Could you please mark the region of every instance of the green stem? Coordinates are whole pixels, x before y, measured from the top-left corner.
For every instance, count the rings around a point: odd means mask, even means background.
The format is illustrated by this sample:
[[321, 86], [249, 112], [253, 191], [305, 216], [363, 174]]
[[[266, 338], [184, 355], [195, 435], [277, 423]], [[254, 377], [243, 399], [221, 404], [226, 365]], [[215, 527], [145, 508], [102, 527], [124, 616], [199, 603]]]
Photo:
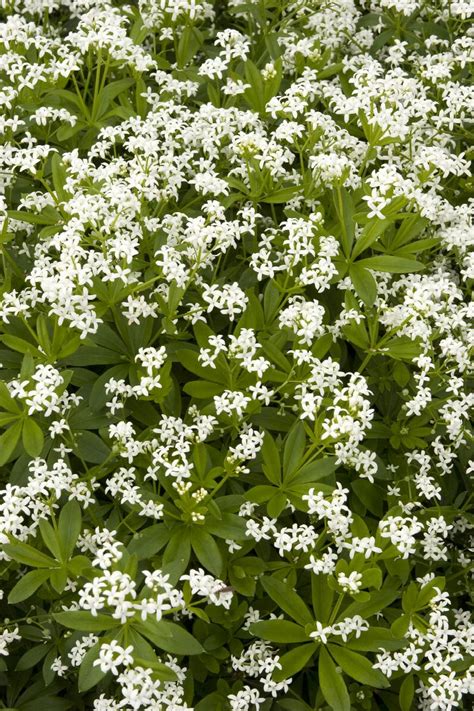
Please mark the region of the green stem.
[[328, 624], [330, 626], [334, 622], [336, 618], [343, 600], [345, 596], [344, 592], [340, 593], [335, 605], [332, 611]]

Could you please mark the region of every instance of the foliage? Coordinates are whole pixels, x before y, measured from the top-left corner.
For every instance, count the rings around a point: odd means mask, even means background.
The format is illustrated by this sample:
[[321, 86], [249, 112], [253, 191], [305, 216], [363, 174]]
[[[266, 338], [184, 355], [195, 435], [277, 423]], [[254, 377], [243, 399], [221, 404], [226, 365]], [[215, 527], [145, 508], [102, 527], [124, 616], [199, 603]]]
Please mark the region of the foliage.
[[470, 380], [473, 186], [472, 177], [472, 4], [434, 0], [143, 0], [127, 3], [104, 0], [7, 0], [1, 3], [1, 128], [0, 461], [2, 496], [0, 507], [0, 706], [21, 711], [152, 709], [223, 711], [395, 710], [469, 708], [472, 685], [472, 628], [469, 618], [472, 444]]

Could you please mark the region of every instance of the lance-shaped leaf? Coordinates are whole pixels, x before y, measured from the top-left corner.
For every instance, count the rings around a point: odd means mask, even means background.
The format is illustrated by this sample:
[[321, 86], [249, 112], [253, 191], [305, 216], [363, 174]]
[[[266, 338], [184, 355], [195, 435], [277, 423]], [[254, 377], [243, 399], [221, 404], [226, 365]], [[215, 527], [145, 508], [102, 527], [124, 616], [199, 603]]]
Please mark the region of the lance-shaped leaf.
[[279, 607], [296, 621], [302, 625], [314, 622], [313, 618], [307, 606], [298, 594], [287, 584], [274, 577], [261, 577], [260, 583], [267, 594], [277, 603]]
[[389, 683], [385, 676], [378, 669], [374, 669], [371, 661], [362, 655], [348, 649], [329, 643], [328, 648], [336, 662], [343, 670], [348, 675], [360, 683], [379, 688], [387, 688]]
[[318, 671], [319, 671], [319, 682], [321, 690], [327, 702], [333, 711], [351, 711], [351, 704], [349, 694], [341, 672], [338, 672], [335, 663], [324, 646], [320, 651]]

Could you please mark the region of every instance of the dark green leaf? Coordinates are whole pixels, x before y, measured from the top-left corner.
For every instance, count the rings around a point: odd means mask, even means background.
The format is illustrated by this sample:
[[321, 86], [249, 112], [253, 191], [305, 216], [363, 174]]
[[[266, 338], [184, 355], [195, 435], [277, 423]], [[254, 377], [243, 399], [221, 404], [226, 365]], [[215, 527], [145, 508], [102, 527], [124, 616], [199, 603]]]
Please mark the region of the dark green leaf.
[[63, 552], [64, 558], [66, 561], [71, 557], [78, 537], [81, 531], [81, 527], [82, 519], [80, 506], [77, 502], [72, 500], [67, 503], [63, 508], [60, 514], [58, 528], [61, 548]]
[[94, 662], [98, 659], [101, 645], [100, 640], [88, 650], [83, 659], [80, 666], [78, 680], [78, 688], [80, 693], [87, 691], [100, 682], [105, 677], [106, 673], [102, 671], [99, 665], [94, 665]]
[[77, 444], [75, 450], [86, 462], [101, 463], [105, 460], [110, 453], [110, 449], [98, 435], [92, 432], [84, 430], [76, 432]]
[[181, 626], [173, 622], [166, 620], [157, 621], [149, 617], [147, 620], [136, 623], [136, 629], [160, 649], [172, 654], [187, 655], [201, 654], [205, 651], [199, 642]]
[[286, 479], [286, 484], [294, 484], [313, 483], [331, 477], [336, 468], [336, 459], [331, 457], [321, 459], [306, 463], [292, 475]]
[[9, 594], [8, 599], [9, 604], [15, 604], [27, 599], [49, 578], [50, 572], [49, 570], [34, 570], [27, 573], [18, 581]]
[[119, 620], [103, 614], [98, 614], [93, 616], [91, 612], [79, 610], [56, 613], [52, 614], [56, 621], [63, 626], [72, 629], [87, 632], [97, 632], [112, 629], [119, 626], [121, 624]]
[[251, 625], [250, 630], [251, 633], [266, 640], [279, 643], [299, 643], [308, 641], [308, 636], [305, 632], [304, 628], [290, 621], [279, 619], [273, 619], [271, 620], [259, 621]]
[[265, 435], [261, 452], [264, 464], [264, 472], [268, 480], [274, 484], [278, 485], [281, 480], [281, 463], [278, 449], [272, 436], [267, 432]]
[[315, 616], [317, 621], [326, 622], [329, 620], [333, 605], [334, 591], [328, 585], [327, 580], [327, 576], [322, 574], [316, 575], [311, 575], [312, 603]]
[[343, 252], [347, 257], [350, 255], [355, 232], [354, 210], [352, 200], [350, 195], [346, 189], [341, 187], [334, 190], [334, 203], [337, 216], [341, 227]]
[[22, 433], [22, 422], [18, 421], [9, 427], [0, 437], [0, 466], [4, 465], [10, 458], [14, 451]]
[[316, 647], [314, 643], [313, 643], [299, 645], [281, 656], [279, 660], [281, 668], [274, 671], [272, 677], [277, 682], [282, 681], [287, 678], [292, 677], [304, 668], [307, 663], [315, 653]]
[[351, 704], [346, 685], [343, 679], [342, 674], [337, 671], [336, 666], [326, 649], [323, 646], [320, 651], [318, 670], [320, 687], [325, 699], [333, 711], [351, 711]]
[[304, 602], [301, 598], [289, 585], [274, 577], [261, 577], [260, 583], [267, 594], [276, 602], [279, 607], [301, 625], [305, 625], [314, 621], [312, 615]]
[[198, 399], [211, 399], [222, 392], [224, 388], [221, 384], [204, 380], [188, 381], [183, 387], [183, 391], [187, 394]]
[[55, 568], [58, 564], [54, 559], [38, 551], [33, 547], [28, 544], [21, 542], [15, 542], [17, 543], [4, 544], [3, 549], [10, 558], [28, 566], [40, 568]]
[[384, 675], [378, 670], [373, 668], [372, 662], [365, 657], [355, 652], [337, 645], [329, 644], [328, 649], [335, 660], [345, 673], [360, 683], [379, 688], [387, 688], [390, 684]]
[[39, 527], [40, 531], [43, 541], [51, 553], [57, 561], [61, 561], [63, 559], [58, 535], [50, 524], [46, 520], [42, 519], [39, 523]]
[[30, 648], [25, 652], [19, 660], [15, 668], [16, 671], [23, 671], [31, 668], [41, 661], [51, 648], [53, 643], [43, 643]]
[[412, 707], [414, 698], [415, 688], [414, 682], [414, 678], [412, 673], [403, 680], [400, 689], [399, 693], [400, 711], [409, 711]]
[[290, 476], [297, 470], [300, 465], [304, 453], [306, 442], [305, 430], [302, 422], [298, 421], [293, 427], [286, 439], [285, 442], [283, 454], [283, 462], [284, 480], [287, 481]]
[[373, 276], [368, 269], [361, 267], [360, 264], [353, 264], [350, 268], [349, 273], [351, 280], [358, 295], [364, 302], [369, 307], [373, 305], [377, 297], [377, 284]]
[[200, 563], [215, 576], [219, 578], [222, 574], [223, 570], [223, 560], [221, 552], [213, 537], [205, 530], [196, 528], [193, 532], [191, 538], [192, 547]]
[[44, 439], [42, 431], [38, 424], [33, 419], [29, 418], [23, 422], [22, 439], [25, 450], [31, 457], [38, 457], [43, 449]]
[[360, 635], [360, 637], [351, 639], [347, 642], [347, 646], [351, 649], [358, 651], [371, 651], [375, 652], [381, 649], [390, 650], [396, 650], [401, 648], [407, 644], [405, 640], [396, 639], [389, 628], [375, 627], [370, 626], [370, 629]]
[[134, 534], [128, 546], [128, 552], [137, 556], [138, 560], [150, 558], [162, 549], [170, 538], [170, 531], [162, 524], [155, 524]]
[[378, 271], [394, 273], [407, 273], [420, 271], [425, 268], [424, 264], [418, 261], [401, 257], [386, 255], [382, 256], [378, 256], [360, 260], [356, 263], [359, 267], [363, 267], [367, 269]]

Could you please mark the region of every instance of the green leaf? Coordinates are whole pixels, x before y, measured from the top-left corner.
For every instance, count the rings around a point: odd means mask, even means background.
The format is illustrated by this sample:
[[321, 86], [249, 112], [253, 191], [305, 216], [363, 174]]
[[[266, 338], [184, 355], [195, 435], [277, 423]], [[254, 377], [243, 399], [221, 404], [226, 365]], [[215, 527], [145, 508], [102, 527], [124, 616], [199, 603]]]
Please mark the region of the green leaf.
[[353, 203], [349, 194], [345, 188], [340, 187], [335, 189], [333, 194], [334, 204], [337, 216], [342, 229], [342, 245], [344, 254], [347, 258], [350, 255], [355, 233], [355, 227]]
[[[291, 363], [281, 351], [271, 340], [267, 340], [262, 343], [262, 348], [265, 354], [269, 359], [273, 363], [281, 370], [285, 373], [289, 373], [292, 367]], [[269, 293], [268, 286], [264, 293], [266, 294]], [[279, 302], [279, 293], [277, 289], [278, 300]]]
[[381, 518], [383, 515], [383, 507], [384, 501], [382, 489], [366, 480], [362, 479], [356, 479], [350, 484], [359, 499], [368, 510], [375, 515]]
[[412, 708], [414, 697], [415, 690], [414, 679], [413, 675], [411, 674], [404, 679], [401, 685], [399, 694], [400, 711], [408, 711]]
[[221, 538], [227, 539], [231, 539], [235, 541], [243, 541], [248, 540], [246, 532], [246, 524], [242, 517], [235, 514], [224, 512], [219, 520], [207, 517], [206, 522], [206, 531]]
[[295, 416], [288, 414], [280, 415], [276, 408], [268, 407], [263, 407], [260, 413], [252, 416], [251, 421], [261, 428], [273, 430], [280, 432], [288, 432], [295, 421]]
[[204, 39], [202, 33], [193, 25], [186, 25], [181, 29], [181, 33], [176, 54], [178, 68], [182, 69], [184, 67], [191, 61], [198, 50], [203, 43]]
[[366, 602], [355, 602], [350, 604], [339, 616], [337, 621], [345, 617], [352, 616], [359, 614], [366, 619], [370, 617], [391, 604], [399, 595], [398, 589], [385, 588], [379, 591], [371, 592], [370, 599]]
[[55, 568], [58, 564], [56, 560], [38, 551], [34, 547], [22, 542], [15, 542], [17, 543], [4, 544], [3, 549], [9, 557], [18, 562], [32, 567], [41, 568]]
[[321, 574], [317, 575], [312, 574], [311, 579], [312, 603], [314, 612], [317, 620], [322, 622], [326, 622], [329, 620], [333, 605], [334, 595], [334, 590], [328, 587], [327, 576]]
[[386, 688], [390, 686], [389, 682], [383, 674], [378, 670], [373, 668], [372, 662], [365, 657], [351, 650], [329, 643], [328, 648], [331, 654], [339, 666], [352, 678], [360, 683], [379, 688]]
[[0, 337], [0, 340], [11, 349], [24, 354], [28, 353], [32, 354], [36, 356], [41, 356], [41, 353], [35, 345], [24, 339], [11, 334], [5, 334]]
[[175, 360], [181, 364], [185, 368], [192, 373], [196, 375], [203, 380], [208, 380], [225, 385], [227, 377], [220, 366], [216, 364], [216, 368], [205, 367], [200, 364], [198, 358], [198, 353], [190, 348], [176, 350], [175, 356]]
[[262, 197], [260, 201], [264, 203], [277, 204], [281, 203], [285, 203], [295, 197], [299, 190], [299, 186], [292, 186], [290, 187], [282, 188], [277, 190], [269, 195]]
[[261, 577], [260, 582], [265, 591], [279, 607], [301, 625], [305, 625], [314, 622], [312, 615], [304, 602], [294, 590], [287, 584], [274, 577]]
[[281, 464], [279, 451], [272, 436], [266, 431], [261, 452], [264, 464], [263, 469], [265, 475], [270, 482], [276, 485], [280, 484], [281, 480]]
[[376, 220], [370, 220], [363, 229], [352, 250], [351, 258], [354, 259], [375, 242], [386, 229], [392, 224], [393, 220], [389, 219], [382, 220], [378, 219]]
[[209, 533], [202, 529], [194, 528], [191, 538], [191, 542], [193, 550], [200, 563], [215, 576], [218, 578], [222, 575], [224, 563], [221, 552], [215, 540]]
[[434, 247], [440, 247], [440, 239], [436, 237], [432, 238], [428, 238], [416, 241], [404, 246], [397, 250], [397, 254], [404, 257], [406, 256], [410, 257], [410, 255], [430, 249]]
[[75, 366], [79, 366], [83, 367], [93, 365], [103, 365], [119, 363], [123, 360], [123, 355], [115, 350], [98, 346], [83, 346], [81, 345], [76, 352], [75, 352], [67, 358], [68, 365]]
[[[60, 107], [70, 103], [72, 110], [77, 109], [81, 114], [82, 112], [83, 103], [76, 93], [62, 89], [55, 89], [47, 94], [47, 104], [50, 105]], [[71, 107], [68, 107], [70, 111]]]
[[351, 711], [351, 704], [349, 694], [345, 683], [341, 673], [338, 673], [336, 666], [325, 647], [321, 647], [320, 651], [318, 668], [320, 688], [325, 699], [333, 711]]
[[16, 414], [20, 414], [21, 410], [16, 401], [12, 398], [8, 389], [6, 385], [3, 381], [0, 381], [0, 407], [12, 413]]
[[286, 482], [288, 477], [290, 477], [298, 468], [304, 453], [306, 442], [305, 430], [302, 422], [298, 421], [290, 431], [285, 441], [283, 456], [283, 461], [284, 481]]
[[50, 206], [50, 211], [46, 210], [40, 213], [36, 213], [28, 212], [23, 210], [19, 211], [15, 210], [8, 210], [8, 216], [12, 219], [33, 224], [48, 225], [54, 225], [61, 221], [61, 215]]
[[120, 94], [125, 91], [133, 85], [135, 80], [131, 78], [123, 78], [109, 83], [101, 92], [97, 104], [94, 118], [97, 120], [100, 119], [110, 106], [113, 100]]
[[293, 676], [303, 669], [314, 654], [316, 650], [315, 644], [313, 643], [299, 645], [280, 657], [279, 661], [281, 668], [274, 671], [272, 677], [274, 681], [279, 682]]
[[64, 566], [51, 571], [50, 580], [51, 585], [56, 592], [61, 593], [63, 592], [66, 586], [68, 577], [67, 574], [67, 570]]
[[166, 664], [157, 660], [143, 659], [140, 657], [134, 655], [134, 662], [145, 668], [150, 668], [153, 670], [154, 676], [158, 677], [161, 681], [166, 682], [173, 681], [177, 681], [177, 673]]
[[63, 201], [67, 200], [68, 195], [64, 189], [67, 175], [66, 170], [61, 160], [61, 156], [57, 153], [53, 153], [51, 161], [52, 177], [54, 189], [59, 199]]
[[170, 575], [170, 579], [173, 585], [185, 571], [188, 565], [191, 553], [191, 544], [189, 534], [187, 530], [180, 526], [177, 530], [174, 531], [168, 543], [163, 556], [162, 565], [165, 572]]
[[17, 445], [22, 431], [22, 421], [17, 421], [6, 430], [0, 437], [0, 466], [4, 465], [9, 460]]
[[164, 524], [155, 524], [134, 534], [128, 546], [128, 552], [132, 555], [136, 555], [139, 560], [147, 559], [152, 557], [164, 547], [168, 541], [170, 536], [170, 530], [166, 528]]
[[107, 458], [110, 453], [110, 449], [97, 434], [85, 430], [76, 432], [77, 440], [77, 445], [74, 450], [87, 462], [90, 462], [100, 464]]
[[68, 560], [71, 556], [74, 550], [75, 545], [81, 530], [82, 519], [80, 506], [76, 501], [72, 500], [67, 503], [60, 512], [58, 528], [61, 549], [64, 556], [64, 560]]
[[383, 349], [384, 356], [385, 354], [396, 360], [406, 360], [411, 362], [414, 358], [418, 356], [422, 350], [419, 341], [403, 336], [392, 339], [384, 344]]
[[356, 264], [360, 267], [377, 271], [393, 273], [405, 273], [416, 272], [424, 269], [425, 265], [419, 261], [395, 256], [385, 255], [383, 256], [377, 256], [359, 260]]
[[100, 682], [105, 677], [107, 672], [103, 672], [98, 664], [94, 666], [94, 662], [99, 658], [100, 647], [103, 642], [99, 641], [88, 650], [83, 659], [80, 666], [78, 678], [78, 688], [80, 693], [87, 691]]
[[421, 217], [417, 215], [411, 215], [404, 220], [397, 231], [394, 239], [391, 244], [393, 249], [397, 250], [401, 247], [410, 242], [422, 232], [429, 223], [429, 219]]
[[57, 649], [55, 644], [49, 651], [45, 657], [42, 667], [42, 675], [46, 686], [49, 686], [54, 679], [55, 673], [51, 668], [52, 663], [57, 655]]
[[264, 92], [264, 85], [262, 76], [256, 65], [251, 60], [247, 60], [244, 67], [246, 83], [250, 84], [250, 88], [246, 89], [243, 95], [251, 108], [258, 113], [263, 113], [265, 109]]
[[269, 641], [280, 643], [299, 643], [308, 641], [308, 636], [303, 627], [287, 620], [280, 619], [272, 620], [259, 621], [250, 625], [250, 633]]
[[267, 503], [267, 511], [268, 515], [272, 518], [278, 518], [286, 507], [288, 503], [288, 498], [286, 494], [280, 492], [273, 495]]
[[15, 671], [23, 671], [31, 668], [41, 661], [51, 648], [53, 643], [43, 643], [30, 648], [22, 656], [19, 660], [15, 668]]
[[175, 623], [165, 620], [156, 621], [155, 619], [149, 618], [147, 620], [136, 623], [135, 628], [160, 649], [173, 654], [186, 655], [194, 655], [203, 653], [204, 649], [198, 641], [188, 632], [181, 626]]
[[78, 555], [73, 557], [69, 560], [67, 565], [67, 569], [72, 575], [74, 577], [81, 575], [83, 571], [91, 566], [91, 562], [86, 556], [82, 555]]
[[378, 566], [374, 566], [374, 567], [364, 570], [362, 574], [362, 588], [373, 588], [380, 589], [382, 582], [382, 571]]
[[352, 264], [349, 270], [349, 274], [357, 294], [364, 302], [369, 307], [373, 305], [377, 297], [377, 284], [373, 276], [368, 269], [361, 267], [360, 264]]
[[358, 651], [379, 651], [380, 649], [391, 650], [396, 650], [406, 646], [406, 641], [395, 638], [392, 633], [391, 629], [382, 627], [370, 627], [370, 629], [362, 633], [359, 638], [355, 638], [350, 640], [346, 643], [349, 648]]
[[418, 587], [416, 583], [412, 581], [407, 588], [403, 593], [402, 598], [402, 608], [405, 613], [411, 613], [418, 609], [417, 604], [416, 606], [418, 595]]
[[183, 391], [187, 394], [197, 399], [210, 399], [223, 392], [223, 386], [222, 384], [204, 380], [188, 381], [183, 387]]
[[91, 612], [78, 610], [70, 611], [57, 613], [53, 613], [53, 617], [57, 622], [65, 627], [86, 632], [97, 632], [112, 629], [121, 625], [120, 620], [111, 617], [103, 614], [98, 614], [93, 616]]
[[39, 527], [42, 538], [45, 544], [54, 557], [58, 561], [62, 561], [63, 559], [59, 540], [57, 535], [53, 528], [46, 520], [42, 519], [39, 523]]
[[304, 465], [290, 476], [285, 479], [285, 483], [290, 485], [297, 484], [312, 483], [329, 478], [336, 468], [336, 460], [333, 456], [321, 459], [315, 460]]
[[354, 321], [343, 327], [343, 332], [345, 337], [352, 343], [364, 350], [368, 350], [370, 347], [370, 342], [367, 331], [363, 322], [356, 323]]
[[422, 609], [430, 602], [432, 598], [437, 592], [436, 588], [444, 591], [445, 583], [446, 581], [444, 577], [438, 576], [427, 583], [422, 587], [418, 594], [416, 602], [416, 610]]
[[157, 677], [162, 681], [176, 681], [177, 677], [175, 672], [166, 664], [159, 661], [151, 644], [140, 634], [132, 627], [128, 627], [128, 643], [132, 645], [134, 650], [133, 652], [134, 662], [145, 668], [151, 668]]
[[14, 604], [27, 599], [49, 578], [50, 572], [49, 570], [33, 570], [24, 575], [14, 587], [9, 594], [8, 599], [9, 604]]
[[[269, 325], [275, 317], [282, 297], [279, 289], [276, 285], [275, 281], [271, 278], [265, 287], [263, 297], [263, 302], [265, 322]], [[266, 342], [262, 343], [262, 347], [267, 356], [273, 361], [273, 358], [269, 351], [266, 350]], [[273, 348], [277, 347], [272, 343]]]

